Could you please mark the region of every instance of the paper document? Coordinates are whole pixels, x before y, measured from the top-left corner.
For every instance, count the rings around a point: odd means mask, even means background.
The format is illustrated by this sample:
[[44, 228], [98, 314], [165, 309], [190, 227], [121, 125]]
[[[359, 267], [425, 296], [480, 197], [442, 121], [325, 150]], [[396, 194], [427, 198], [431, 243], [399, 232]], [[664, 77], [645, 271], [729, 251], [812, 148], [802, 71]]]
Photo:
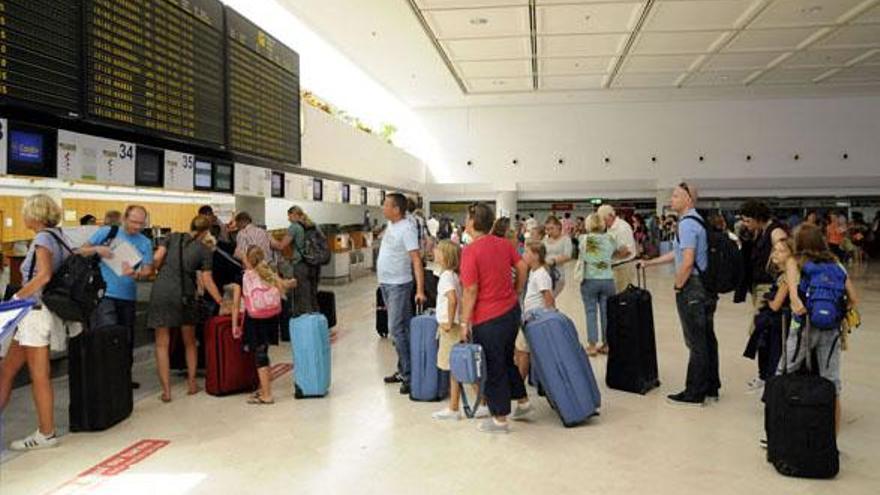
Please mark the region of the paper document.
[[140, 252], [130, 243], [120, 239], [116, 239], [111, 246], [112, 258], [102, 258], [102, 262], [104, 263], [119, 276], [123, 276], [124, 271], [123, 264], [126, 263], [132, 268], [136, 267], [142, 259]]
[[79, 226], [81, 227], [63, 228], [62, 232], [69, 243], [71, 248], [76, 249], [81, 247], [88, 242], [93, 235], [97, 232], [100, 227], [96, 226]]

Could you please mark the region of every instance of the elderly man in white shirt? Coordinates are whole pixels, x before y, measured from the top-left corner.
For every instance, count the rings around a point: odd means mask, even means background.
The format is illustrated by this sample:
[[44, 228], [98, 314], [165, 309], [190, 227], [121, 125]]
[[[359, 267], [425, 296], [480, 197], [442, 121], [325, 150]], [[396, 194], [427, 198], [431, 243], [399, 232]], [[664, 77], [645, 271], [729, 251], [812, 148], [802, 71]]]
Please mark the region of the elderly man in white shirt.
[[616, 216], [615, 210], [609, 205], [602, 205], [596, 212], [606, 225], [607, 232], [613, 236], [619, 249], [615, 253], [612, 263], [616, 292], [619, 293], [625, 290], [635, 279], [635, 259], [638, 253], [632, 227], [624, 220]]

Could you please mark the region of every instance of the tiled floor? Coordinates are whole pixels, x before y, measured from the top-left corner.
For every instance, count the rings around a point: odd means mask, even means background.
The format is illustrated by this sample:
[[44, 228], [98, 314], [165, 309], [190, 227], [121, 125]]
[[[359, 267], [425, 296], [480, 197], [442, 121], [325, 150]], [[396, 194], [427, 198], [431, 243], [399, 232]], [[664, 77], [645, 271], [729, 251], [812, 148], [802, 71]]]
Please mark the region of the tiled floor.
[[[851, 349], [844, 354], [843, 429], [839, 440], [843, 470], [834, 482], [782, 478], [765, 461], [757, 440], [763, 435], [761, 406], [757, 396], [746, 393], [745, 384], [755, 373], [755, 364], [740, 357], [746, 338], [748, 308], [723, 301], [716, 316], [724, 385], [721, 402], [701, 409], [679, 409], [665, 404], [664, 395], [682, 388], [686, 355], [673, 303], [670, 276], [658, 270], [649, 273], [649, 287], [653, 293], [662, 386], [645, 397], [604, 389], [602, 414], [584, 426], [566, 430], [542, 399], [534, 422], [516, 425], [509, 436], [489, 436], [477, 432], [475, 422], [437, 423], [429, 418], [438, 405], [411, 402], [380, 381], [396, 361], [390, 341], [378, 339], [373, 329], [373, 278], [336, 288], [340, 323], [333, 353], [333, 386], [328, 399], [294, 401], [289, 373], [275, 382], [278, 403], [273, 406], [248, 406], [242, 397], [185, 396], [182, 384], [176, 385], [174, 402], [164, 405], [158, 400], [150, 360], [139, 363], [137, 372], [146, 386], [131, 418], [105, 433], [64, 435], [60, 448], [9, 457], [0, 466], [0, 494], [45, 494], [117, 452], [143, 439], [159, 439], [171, 442], [131, 468], [95, 487], [67, 493], [146, 493], [183, 494], [316, 493], [437, 494], [458, 493], [691, 493], [738, 494], [750, 493], [877, 494], [880, 481], [880, 387], [876, 379], [880, 363], [880, 339], [875, 326], [880, 317], [880, 270], [853, 270], [862, 296], [863, 327], [851, 338]], [[18, 389], [6, 417], [28, 422], [29, 390]], [[584, 329], [582, 308], [576, 291], [567, 288], [560, 305]], [[274, 362], [290, 361], [288, 346], [272, 351]], [[598, 381], [604, 381], [604, 358], [593, 360]]]

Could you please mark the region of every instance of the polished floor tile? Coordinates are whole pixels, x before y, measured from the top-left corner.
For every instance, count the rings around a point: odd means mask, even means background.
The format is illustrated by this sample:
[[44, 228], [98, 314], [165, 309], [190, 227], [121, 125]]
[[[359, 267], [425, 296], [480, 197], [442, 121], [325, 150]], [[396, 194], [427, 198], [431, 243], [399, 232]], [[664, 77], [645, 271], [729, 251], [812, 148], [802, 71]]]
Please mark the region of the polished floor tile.
[[[756, 372], [756, 364], [741, 357], [748, 324], [748, 307], [723, 300], [716, 316], [724, 386], [720, 403], [698, 409], [679, 409], [665, 403], [664, 396], [683, 388], [686, 354], [675, 310], [670, 276], [661, 270], [649, 271], [649, 287], [653, 294], [662, 387], [644, 396], [603, 389], [602, 414], [583, 426], [566, 430], [544, 400], [536, 397], [538, 412], [532, 423], [514, 423], [511, 435], [493, 436], [476, 432], [476, 421], [434, 422], [429, 416], [440, 404], [411, 402], [381, 380], [396, 360], [390, 341], [377, 338], [373, 328], [374, 278], [364, 278], [344, 287], [336, 287], [340, 323], [333, 351], [333, 386], [326, 399], [294, 400], [290, 373], [275, 381], [276, 406], [249, 406], [242, 396], [216, 398], [203, 394], [187, 398], [182, 383], [175, 387], [175, 401], [165, 405], [156, 398], [154, 378], [131, 418], [107, 432], [65, 435], [59, 448], [9, 457], [0, 467], [0, 494], [46, 494], [104, 459], [143, 439], [159, 439], [171, 442], [127, 470], [79, 493], [251, 494], [272, 493], [446, 494], [451, 493], [632, 493], [671, 494], [694, 493], [733, 494], [754, 493], [875, 494], [880, 486], [880, 387], [876, 379], [880, 363], [880, 339], [875, 328], [880, 316], [880, 270], [852, 270], [861, 293], [864, 325], [851, 337], [851, 348], [843, 355], [843, 428], [839, 439], [842, 470], [834, 482], [782, 478], [766, 461], [757, 441], [763, 436], [763, 409], [757, 395], [746, 393], [745, 384]], [[574, 319], [583, 336], [585, 323], [578, 293], [569, 286], [561, 296], [560, 307]], [[18, 389], [7, 414], [29, 407], [29, 391]], [[289, 346], [272, 349], [273, 362], [290, 362]], [[591, 360], [599, 382], [604, 382], [604, 357]], [[151, 377], [150, 360], [137, 364], [145, 381]]]

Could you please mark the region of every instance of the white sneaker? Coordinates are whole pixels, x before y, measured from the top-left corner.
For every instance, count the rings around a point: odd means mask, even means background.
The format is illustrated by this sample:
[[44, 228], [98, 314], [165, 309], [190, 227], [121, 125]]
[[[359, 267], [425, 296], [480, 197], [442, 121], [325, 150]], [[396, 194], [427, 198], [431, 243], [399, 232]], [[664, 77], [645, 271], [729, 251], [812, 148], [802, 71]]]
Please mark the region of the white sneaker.
[[524, 407], [518, 404], [511, 415], [509, 419], [516, 421], [526, 421], [531, 419], [532, 414], [534, 410], [533, 405], [529, 404]]
[[37, 429], [34, 433], [22, 439], [11, 442], [10, 449], [14, 451], [24, 451], [55, 447], [59, 444], [58, 440], [54, 433], [48, 437], [44, 435]]
[[747, 382], [747, 390], [750, 392], [755, 392], [761, 390], [764, 386], [764, 380], [757, 377]]
[[474, 418], [487, 418], [490, 416], [490, 412], [487, 406], [486, 405], [482, 405], [477, 408]]
[[461, 419], [461, 413], [458, 411], [454, 411], [448, 408], [444, 408], [444, 409], [433, 413], [432, 418], [436, 420], [457, 420]]
[[488, 433], [492, 433], [505, 434], [510, 432], [509, 426], [506, 422], [502, 424], [497, 424], [493, 418], [489, 418], [480, 423], [478, 430], [482, 432]]

